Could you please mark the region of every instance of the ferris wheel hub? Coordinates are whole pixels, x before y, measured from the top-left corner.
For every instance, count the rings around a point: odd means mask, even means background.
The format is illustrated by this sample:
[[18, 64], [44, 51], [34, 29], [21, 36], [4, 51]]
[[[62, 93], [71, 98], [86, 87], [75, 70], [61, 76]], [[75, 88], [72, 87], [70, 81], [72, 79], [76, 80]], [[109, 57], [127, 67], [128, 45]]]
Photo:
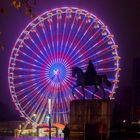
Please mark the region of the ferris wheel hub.
[[47, 73], [49, 78], [50, 78], [51, 82], [56, 83], [54, 84], [58, 84], [62, 82], [66, 79], [66, 74], [67, 76], [66, 72], [67, 74], [66, 66], [61, 62], [54, 62], [46, 69], [49, 69], [49, 72]]

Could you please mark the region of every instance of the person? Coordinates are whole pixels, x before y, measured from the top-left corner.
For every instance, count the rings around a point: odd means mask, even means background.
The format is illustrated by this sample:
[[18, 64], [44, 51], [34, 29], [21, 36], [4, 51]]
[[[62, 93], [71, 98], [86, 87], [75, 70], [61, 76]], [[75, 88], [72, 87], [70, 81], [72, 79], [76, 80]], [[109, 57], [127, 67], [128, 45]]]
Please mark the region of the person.
[[67, 125], [66, 124], [63, 130], [64, 136], [64, 140], [69, 140], [70, 129], [69, 129]]
[[61, 139], [61, 136], [62, 130], [60, 129], [58, 129], [58, 134]]
[[95, 78], [97, 75], [97, 73], [93, 64], [92, 65], [92, 60], [89, 60], [86, 72], [85, 73], [86, 76], [85, 79], [88, 84], [92, 84], [93, 83]]

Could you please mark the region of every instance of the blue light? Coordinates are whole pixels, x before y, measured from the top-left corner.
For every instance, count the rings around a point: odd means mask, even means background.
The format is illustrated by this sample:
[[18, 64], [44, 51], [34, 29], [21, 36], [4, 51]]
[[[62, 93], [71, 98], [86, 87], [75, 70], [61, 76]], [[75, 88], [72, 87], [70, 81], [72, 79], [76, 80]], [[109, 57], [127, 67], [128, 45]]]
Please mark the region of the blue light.
[[63, 81], [65, 79], [66, 75], [66, 67], [61, 63], [54, 63], [54, 65], [53, 63], [51, 67], [50, 65], [49, 73], [47, 74], [49, 74], [49, 78], [52, 80], [53, 80], [54, 83], [59, 83]]

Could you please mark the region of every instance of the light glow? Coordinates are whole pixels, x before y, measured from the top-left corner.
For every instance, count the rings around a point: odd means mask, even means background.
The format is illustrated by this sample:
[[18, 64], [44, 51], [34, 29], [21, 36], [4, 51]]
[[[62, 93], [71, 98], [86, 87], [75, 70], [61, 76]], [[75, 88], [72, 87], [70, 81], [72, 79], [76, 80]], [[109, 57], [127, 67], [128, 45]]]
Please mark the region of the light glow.
[[[21, 116], [30, 122], [33, 122], [32, 118], [33, 114], [36, 114], [36, 123], [43, 123], [48, 113], [52, 113], [52, 121], [55, 123], [68, 123], [69, 107], [69, 103], [74, 99], [71, 92], [73, 87], [76, 82], [76, 78], [71, 77], [71, 71], [72, 67], [76, 66], [82, 68], [85, 72], [89, 59], [92, 59], [93, 63], [95, 66], [98, 74], [106, 74], [113, 86], [109, 88], [105, 87], [105, 90], [108, 96], [112, 99], [114, 98], [115, 91], [118, 86], [119, 78], [118, 80], [120, 70], [119, 65], [120, 58], [118, 54], [118, 45], [115, 44], [114, 37], [110, 32], [105, 24], [101, 20], [91, 13], [85, 10], [79, 8], [71, 7], [62, 7], [54, 9], [45, 12], [37, 17], [26, 26], [17, 39], [13, 47], [9, 61], [8, 74], [9, 87], [12, 98], [17, 110], [20, 112]], [[75, 91], [76, 100], [83, 98], [82, 90], [79, 86]], [[94, 89], [86, 87], [85, 91], [86, 93], [86, 99], [90, 98]], [[98, 99], [102, 99], [102, 94], [103, 93], [99, 92], [94, 96]], [[51, 99], [51, 104], [49, 100], [49, 99]]]

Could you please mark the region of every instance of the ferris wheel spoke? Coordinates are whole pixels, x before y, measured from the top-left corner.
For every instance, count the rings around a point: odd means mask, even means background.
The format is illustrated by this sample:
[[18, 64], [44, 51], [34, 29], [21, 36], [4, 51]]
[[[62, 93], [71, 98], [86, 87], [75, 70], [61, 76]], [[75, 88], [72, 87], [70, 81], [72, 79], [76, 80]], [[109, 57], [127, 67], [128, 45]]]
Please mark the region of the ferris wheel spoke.
[[86, 88], [84, 88], [85, 93], [87, 93], [91, 95], [93, 95], [94, 89], [90, 90]]
[[67, 90], [68, 87], [71, 88], [73, 87], [73, 83], [72, 85], [73, 82], [69, 80], [64, 84], [64, 86]]
[[[67, 109], [64, 105], [64, 101], [63, 103], [64, 99], [65, 98], [61, 98], [61, 103], [63, 112], [65, 113]], [[65, 115], [63, 114], [62, 113], [63, 117], [63, 121], [65, 122]]]
[[[62, 98], [60, 98], [61, 110], [61, 112], [60, 111], [56, 111], [59, 109], [57, 109], [57, 107], [55, 112], [58, 112], [55, 114], [60, 115], [62, 114], [60, 113], [63, 112], [62, 115], [62, 117], [65, 123], [66, 119], [67, 121], [65, 113], [68, 111], [68, 107], [69, 105], [68, 104], [64, 105], [66, 101], [65, 98], [66, 97], [62, 94], [65, 92], [61, 93], [62, 96], [61, 97], [63, 97], [63, 101]], [[59, 107], [58, 108], [60, 108], [60, 106], [58, 104]], [[68, 100], [67, 101], [68, 103]]]
[[82, 21], [79, 26], [76, 33], [75, 34], [73, 38], [70, 43], [69, 47], [70, 48], [66, 50], [64, 58], [66, 57], [66, 56], [72, 48], [72, 46], [77, 36], [80, 31], [80, 29], [81, 29], [86, 18], [86, 16], [85, 15], [83, 19], [82, 20]]
[[94, 94], [94, 96], [98, 99], [102, 99], [102, 97], [98, 96], [100, 95]]
[[[14, 79], [18, 79], [31, 78], [38, 77], [42, 75], [43, 74], [25, 74], [27, 75], [23, 74], [19, 74], [21, 75], [14, 75], [13, 77]], [[31, 79], [31, 81], [32, 81], [32, 80]]]
[[[38, 91], [35, 90], [37, 89], [33, 89], [32, 91], [23, 97], [21, 98], [22, 97], [19, 98], [18, 96], [20, 104], [24, 104], [27, 109], [34, 103], [35, 103], [40, 96], [40, 92]], [[28, 101], [29, 100], [31, 101], [27, 103], [26, 102]], [[39, 90], [42, 91], [43, 87], [42, 89]], [[25, 104], [23, 103], [25, 103], [27, 104]], [[28, 94], [29, 94], [29, 95], [28, 96]]]
[[[76, 48], [80, 43], [87, 33], [90, 32], [90, 28], [91, 28], [94, 22], [93, 20], [91, 24], [88, 28], [87, 28], [85, 32], [77, 43], [73, 49], [70, 53], [69, 55], [71, 56], [74, 52]], [[71, 42], [71, 44], [72, 44], [72, 43]]]
[[[70, 91], [69, 88], [70, 90], [70, 85], [68, 84], [67, 84], [63, 86], [62, 89], [62, 90], [65, 98], [65, 94], [69, 94], [67, 95], [66, 96], [68, 101], [69, 101], [73, 100], [71, 98], [71, 93], [70, 95], [67, 91], [71, 92]], [[72, 87], [73, 86], [71, 86], [71, 87]]]
[[[23, 89], [18, 91], [17, 93], [19, 93], [17, 95], [23, 94], [31, 88], [39, 84], [40, 82], [40, 80], [36, 79], [37, 80], [39, 81], [35, 83], [35, 82], [31, 85]], [[42, 84], [44, 82], [45, 84], [46, 81], [44, 77], [44, 81], [42, 78]], [[47, 81], [49, 85], [50, 82], [51, 81]], [[34, 80], [33, 79], [33, 81], [34, 81]]]
[[[18, 51], [25, 56], [33, 61], [38, 64], [43, 65], [41, 62], [27, 54], [20, 50]], [[13, 59], [14, 59], [14, 58], [13, 57]]]
[[[99, 43], [97, 43], [83, 52], [82, 55], [79, 56], [75, 61], [79, 58], [79, 59], [87, 54], [89, 53], [87, 52], [91, 52], [93, 48], [97, 47], [98, 44], [102, 42], [107, 38], [105, 36], [105, 38], [99, 41]], [[91, 58], [91, 55], [85, 59], [83, 60], [87, 60], [90, 56]], [[83, 61], [78, 61], [81, 62]], [[101, 43], [100, 45], [102, 45]], [[98, 47], [99, 47], [99, 46], [98, 45]]]
[[115, 71], [116, 67], [112, 67], [110, 68], [102, 68], [96, 70], [99, 72], [110, 72]]
[[79, 90], [80, 89], [75, 89], [76, 93], [77, 93], [81, 96], [79, 97], [83, 97], [82, 91], [81, 93]]
[[[38, 46], [31, 36], [30, 35], [30, 39], [31, 41], [38, 50], [41, 55], [42, 55], [44, 59], [43, 58], [43, 62], [45, 62], [46, 57], [44, 53], [42, 51]], [[37, 33], [36, 31], [36, 35], [39, 35]], [[41, 56], [41, 58], [42, 58], [42, 57]]]
[[16, 59], [16, 61], [27, 65], [41, 69], [42, 69], [42, 67], [35, 64], [30, 63], [26, 61], [24, 61], [20, 59]]
[[[29, 101], [27, 104], [31, 103], [29, 104], [33, 103], [35, 100], [34, 100], [37, 96], [37, 98], [41, 95], [37, 93], [33, 93], [33, 90], [32, 92], [31, 91], [29, 95], [26, 95], [22, 98], [17, 97], [19, 98], [19, 103], [22, 104], [30, 99], [30, 103]], [[34, 94], [32, 96], [31, 92], [32, 93]], [[28, 107], [30, 107], [29, 105]], [[32, 102], [32, 101], [33, 101], [33, 102]]]
[[[91, 58], [92, 58], [96, 59], [94, 58], [98, 59], [97, 58], [102, 56], [106, 54], [107, 53], [111, 52], [112, 51], [111, 47], [109, 47], [102, 49], [103, 50], [96, 52], [98, 53], [93, 53], [93, 56], [92, 54], [88, 56], [85, 56], [87, 57], [79, 62], [82, 63], [84, 62], [82, 61], [86, 61]], [[103, 60], [98, 60], [97, 62], [97, 59], [95, 63], [94, 61], [94, 64], [100, 63], [101, 64], [106, 62], [109, 62], [109, 59], [111, 61], [115, 60], [114, 59], [114, 55], [113, 57], [107, 58], [101, 59]], [[83, 65], [81, 66], [83, 67], [87, 65], [85, 64]], [[108, 60], [108, 61], [107, 61], [107, 60]]]
[[52, 106], [52, 113], [53, 119], [52, 117], [53, 121], [52, 122], [56, 121], [54, 119], [58, 117], [56, 117], [56, 113], [57, 101], [56, 102], [57, 97], [56, 99], [55, 97], [54, 102]]
[[[69, 87], [67, 84], [63, 84], [63, 87], [61, 83], [60, 82], [60, 91], [63, 98], [67, 92], [67, 91]], [[68, 96], [67, 94], [66, 96]]]
[[60, 28], [59, 30], [60, 26], [60, 20], [57, 16], [57, 22], [56, 29], [57, 27], [56, 32], [56, 58], [58, 62], [58, 57], [59, 59], [58, 55], [59, 51], [58, 53], [59, 45], [59, 32]]
[[[15, 81], [15, 87], [18, 87], [27, 85], [31, 85], [32, 83], [37, 84], [34, 82], [40, 82], [41, 79], [43, 84], [44, 81], [46, 81], [46, 78], [42, 78], [39, 76], [40, 77], [35, 77], [29, 80], [25, 80], [24, 82], [20, 82], [16, 83]], [[19, 74], [18, 76], [20, 76]]]
[[[91, 59], [91, 56], [86, 57], [82, 57], [81, 55], [78, 57], [77, 58], [77, 62], [76, 60], [75, 65], [79, 65], [83, 63], [85, 63], [85, 64], [81, 66], [83, 67], [84, 65], [87, 66], [86, 61], [87, 63], [87, 60]], [[81, 58], [81, 60], [79, 60], [79, 61], [78, 63], [78, 59], [80, 59]]]
[[93, 50], [91, 49], [95, 49], [93, 51], [97, 50], [98, 48], [99, 50], [99, 46], [100, 47], [104, 44], [109, 40], [108, 36], [104, 37], [104, 38], [100, 40], [95, 44], [91, 47], [90, 47], [88, 51]]
[[[42, 39], [41, 39], [37, 29], [36, 29], [35, 33], [42, 47], [41, 48], [43, 49], [41, 49], [37, 47], [42, 55], [43, 55], [43, 56], [46, 61], [46, 54], [45, 56], [46, 52], [48, 56], [49, 55], [46, 49], [45, 44], [44, 44]], [[36, 44], [35, 44], [36, 46], [38, 45]], [[49, 61], [51, 60], [49, 59], [48, 57]], [[42, 26], [42, 28], [43, 28], [43, 27]], [[44, 51], [43, 52], [43, 50], [44, 50]]]
[[[91, 95], [93, 95], [94, 90], [92, 91], [85, 88], [85, 91], [89, 93]], [[95, 94], [94, 95], [97, 99], [101, 99], [103, 98], [99, 95]]]
[[[64, 43], [64, 39], [66, 27], [67, 21], [67, 17], [65, 17], [64, 23], [62, 36], [60, 48], [60, 56], [62, 56], [62, 50]], [[63, 60], [63, 59], [62, 58], [62, 60]]]
[[[66, 109], [66, 112], [69, 112], [70, 111], [69, 107], [69, 103], [67, 102], [67, 98], [65, 96], [64, 99], [65, 103], [64, 101], [65, 104], [64, 105]], [[71, 99], [71, 101], [72, 101], [72, 100]]]
[[42, 103], [42, 104], [39, 109], [37, 113], [38, 115], [38, 117], [36, 119], [37, 122], [42, 123], [41, 120], [42, 122], [41, 118], [45, 109], [46, 109], [47, 104], [45, 98], [43, 102]]
[[[39, 94], [36, 93], [36, 95], [35, 96], [33, 96], [33, 98], [31, 98], [31, 97], [29, 98], [28, 96], [29, 99], [30, 99], [30, 102], [27, 102], [25, 105], [24, 102], [26, 102], [26, 100], [23, 100], [24, 98], [19, 100], [19, 101], [22, 101], [20, 102], [21, 105], [23, 104], [22, 108], [24, 109], [24, 111], [28, 110], [33, 105], [35, 99], [38, 97], [39, 97]], [[32, 92], [31, 92], [32, 93]], [[38, 96], [37, 95], [38, 95]], [[30, 98], [31, 98], [31, 99]]]
[[[41, 124], [45, 120], [46, 114], [48, 114], [48, 110], [45, 108], [45, 110], [41, 119], [40, 121]], [[46, 96], [46, 104], [47, 104], [47, 106], [50, 106], [48, 105], [48, 101]], [[53, 107], [53, 103], [52, 103], [52, 107]], [[49, 98], [49, 95], [48, 95]], [[56, 97], [53, 97], [56, 98]], [[56, 96], [56, 95], [55, 96]]]
[[[87, 41], [82, 45], [78, 51], [76, 52], [78, 53], [76, 53], [72, 55], [74, 57], [72, 58], [76, 58], [74, 60], [76, 65], [78, 65], [77, 60], [78, 59], [80, 58], [85, 54], [89, 52], [86, 50], [84, 50], [84, 53], [79, 56], [81, 57], [77, 57], [75, 56], [79, 53], [78, 52], [80, 52], [81, 50], [81, 53], [83, 49], [86, 45], [87, 47], [87, 45], [91, 40], [95, 40], [94, 39], [98, 34], [102, 28], [100, 27]], [[77, 46], [77, 45], [76, 44], [76, 46]]]
[[61, 108], [61, 103], [59, 97], [58, 97], [56, 101], [56, 106], [57, 106], [56, 110], [57, 118], [57, 122], [60, 122], [60, 118]]
[[[52, 60], [53, 59], [53, 55], [51, 50], [51, 46], [48, 40], [48, 38], [45, 28], [45, 23], [43, 21], [43, 26], [42, 27], [43, 33], [45, 37], [45, 43], [46, 41], [45, 45], [46, 44], [44, 48], [44, 49], [46, 53], [47, 54], [48, 54], [50, 59], [48, 60]], [[46, 50], [46, 48], [47, 48], [47, 49]]]
[[56, 122], [59, 122], [59, 114], [58, 107], [58, 103], [56, 99], [56, 105], [54, 106], [56, 106], [55, 110], [56, 118]]
[[[38, 119], [39, 120], [40, 117], [40, 114], [38, 114], [39, 106], [43, 103], [44, 98], [41, 98], [40, 101], [36, 103], [37, 105], [36, 105], [36, 108], [33, 108], [32, 106], [31, 111], [29, 112], [29, 116], [30, 114], [35, 113], [38, 116], [36, 117], [36, 122], [38, 122], [39, 123]], [[37, 103], [38, 103], [38, 104]]]
[[[36, 96], [32, 96], [34, 97], [30, 99], [30, 102], [28, 102], [25, 104], [24, 102], [27, 102], [25, 100], [23, 101], [21, 99], [19, 100], [23, 102], [21, 102], [20, 101], [21, 106], [23, 104], [23, 107], [21, 107], [25, 110], [23, 111], [27, 111], [33, 104], [36, 100], [37, 97], [39, 98], [40, 96], [38, 92], [34, 95]], [[35, 91], [37, 89], [34, 89], [31, 93]], [[38, 95], [39, 96], [37, 96], [37, 95]]]
[[31, 68], [33, 69], [19, 67], [14, 67], [14, 70], [17, 71], [25, 71], [32, 72], [36, 72], [40, 73], [41, 71], [42, 70], [38, 70]]
[[76, 23], [75, 24], [76, 18], [76, 17], [75, 15], [72, 21], [72, 23], [70, 27], [68, 35], [66, 39], [66, 44], [64, 44], [63, 51], [64, 53], [62, 55], [62, 59], [64, 59], [65, 54], [64, 54], [68, 48], [67, 46], [69, 41], [72, 30]]
[[111, 46], [107, 47], [102, 49], [103, 50], [98, 51], [91, 56], [97, 58], [102, 56], [112, 51], [113, 49], [112, 50]]
[[69, 77], [69, 79], [67, 81], [73, 82], [72, 83], [76, 81], [76, 78], [74, 77]]
[[63, 111], [62, 116], [63, 122], [65, 122], [65, 113], [64, 115], [65, 111], [65, 107], [63, 106], [64, 104], [62, 100], [62, 97], [61, 99], [61, 107], [62, 109], [61, 110]]
[[[34, 106], [33, 108], [32, 106], [32, 110], [38, 110], [36, 109], [40, 107], [38, 106], [41, 106], [41, 104], [43, 101], [44, 98], [45, 100], [45, 96], [49, 96], [49, 94], [44, 93], [47, 91], [45, 90], [44, 90], [41, 95], [40, 97], [42, 100], [40, 102], [36, 102]], [[48, 85], [46, 84], [43, 88], [45, 87], [46, 89]], [[41, 91], [37, 92], [40, 93], [41, 93]], [[37, 111], [36, 113], [38, 113]], [[44, 96], [43, 97], [43, 95], [44, 95]], [[34, 112], [35, 112], [36, 111], [34, 111]]]
[[44, 98], [43, 99], [41, 95], [38, 99], [38, 102], [35, 102], [34, 106], [31, 106], [31, 108], [29, 112], [28, 113], [29, 116], [33, 114], [33, 113], [36, 114], [37, 114], [37, 110], [42, 102]]
[[69, 77], [69, 79], [68, 80], [64, 80], [63, 85], [67, 85], [67, 83], [69, 87], [73, 87], [72, 86], [74, 83], [74, 81], [71, 81], [74, 79]]
[[116, 80], [115, 76], [114, 78], [110, 77], [108, 77], [108, 80], [113, 83], [114, 80]]
[[68, 104], [67, 99], [64, 95], [64, 100], [65, 112], [69, 112], [69, 102]]
[[102, 57], [108, 53], [111, 53], [109, 54], [113, 55], [114, 59], [114, 61], [117, 55], [112, 48], [107, 48], [105, 49], [104, 49], [100, 51], [99, 51], [93, 55], [92, 56], [96, 58], [97, 60], [97, 58], [102, 56]]
[[52, 45], [51, 49], [53, 54], [53, 58], [55, 58], [54, 53], [55, 55], [55, 50], [54, 41], [52, 28], [52, 24], [53, 23], [49, 22], [49, 27], [51, 39], [51, 45]]
[[109, 93], [113, 92], [109, 89], [105, 88], [104, 88], [105, 91]]
[[44, 64], [44, 59], [41, 58], [40, 55], [38, 55], [35, 51], [34, 53], [34, 49], [33, 51], [25, 42], [23, 42], [24, 46], [30, 50], [33, 54], [37, 56], [37, 58], [39, 58]]
[[114, 57], [110, 57], [106, 58], [98, 60], [95, 62], [93, 63], [99, 65], [107, 63], [114, 61]]
[[[39, 108], [37, 113], [38, 115], [37, 121], [39, 121], [39, 119], [42, 113], [44, 108], [46, 108], [45, 104], [46, 106], [45, 102], [46, 96], [43, 101], [44, 103], [40, 105], [40, 110]], [[51, 93], [51, 92], [50, 91], [50, 93]], [[48, 97], [49, 97], [49, 96], [48, 95]]]

